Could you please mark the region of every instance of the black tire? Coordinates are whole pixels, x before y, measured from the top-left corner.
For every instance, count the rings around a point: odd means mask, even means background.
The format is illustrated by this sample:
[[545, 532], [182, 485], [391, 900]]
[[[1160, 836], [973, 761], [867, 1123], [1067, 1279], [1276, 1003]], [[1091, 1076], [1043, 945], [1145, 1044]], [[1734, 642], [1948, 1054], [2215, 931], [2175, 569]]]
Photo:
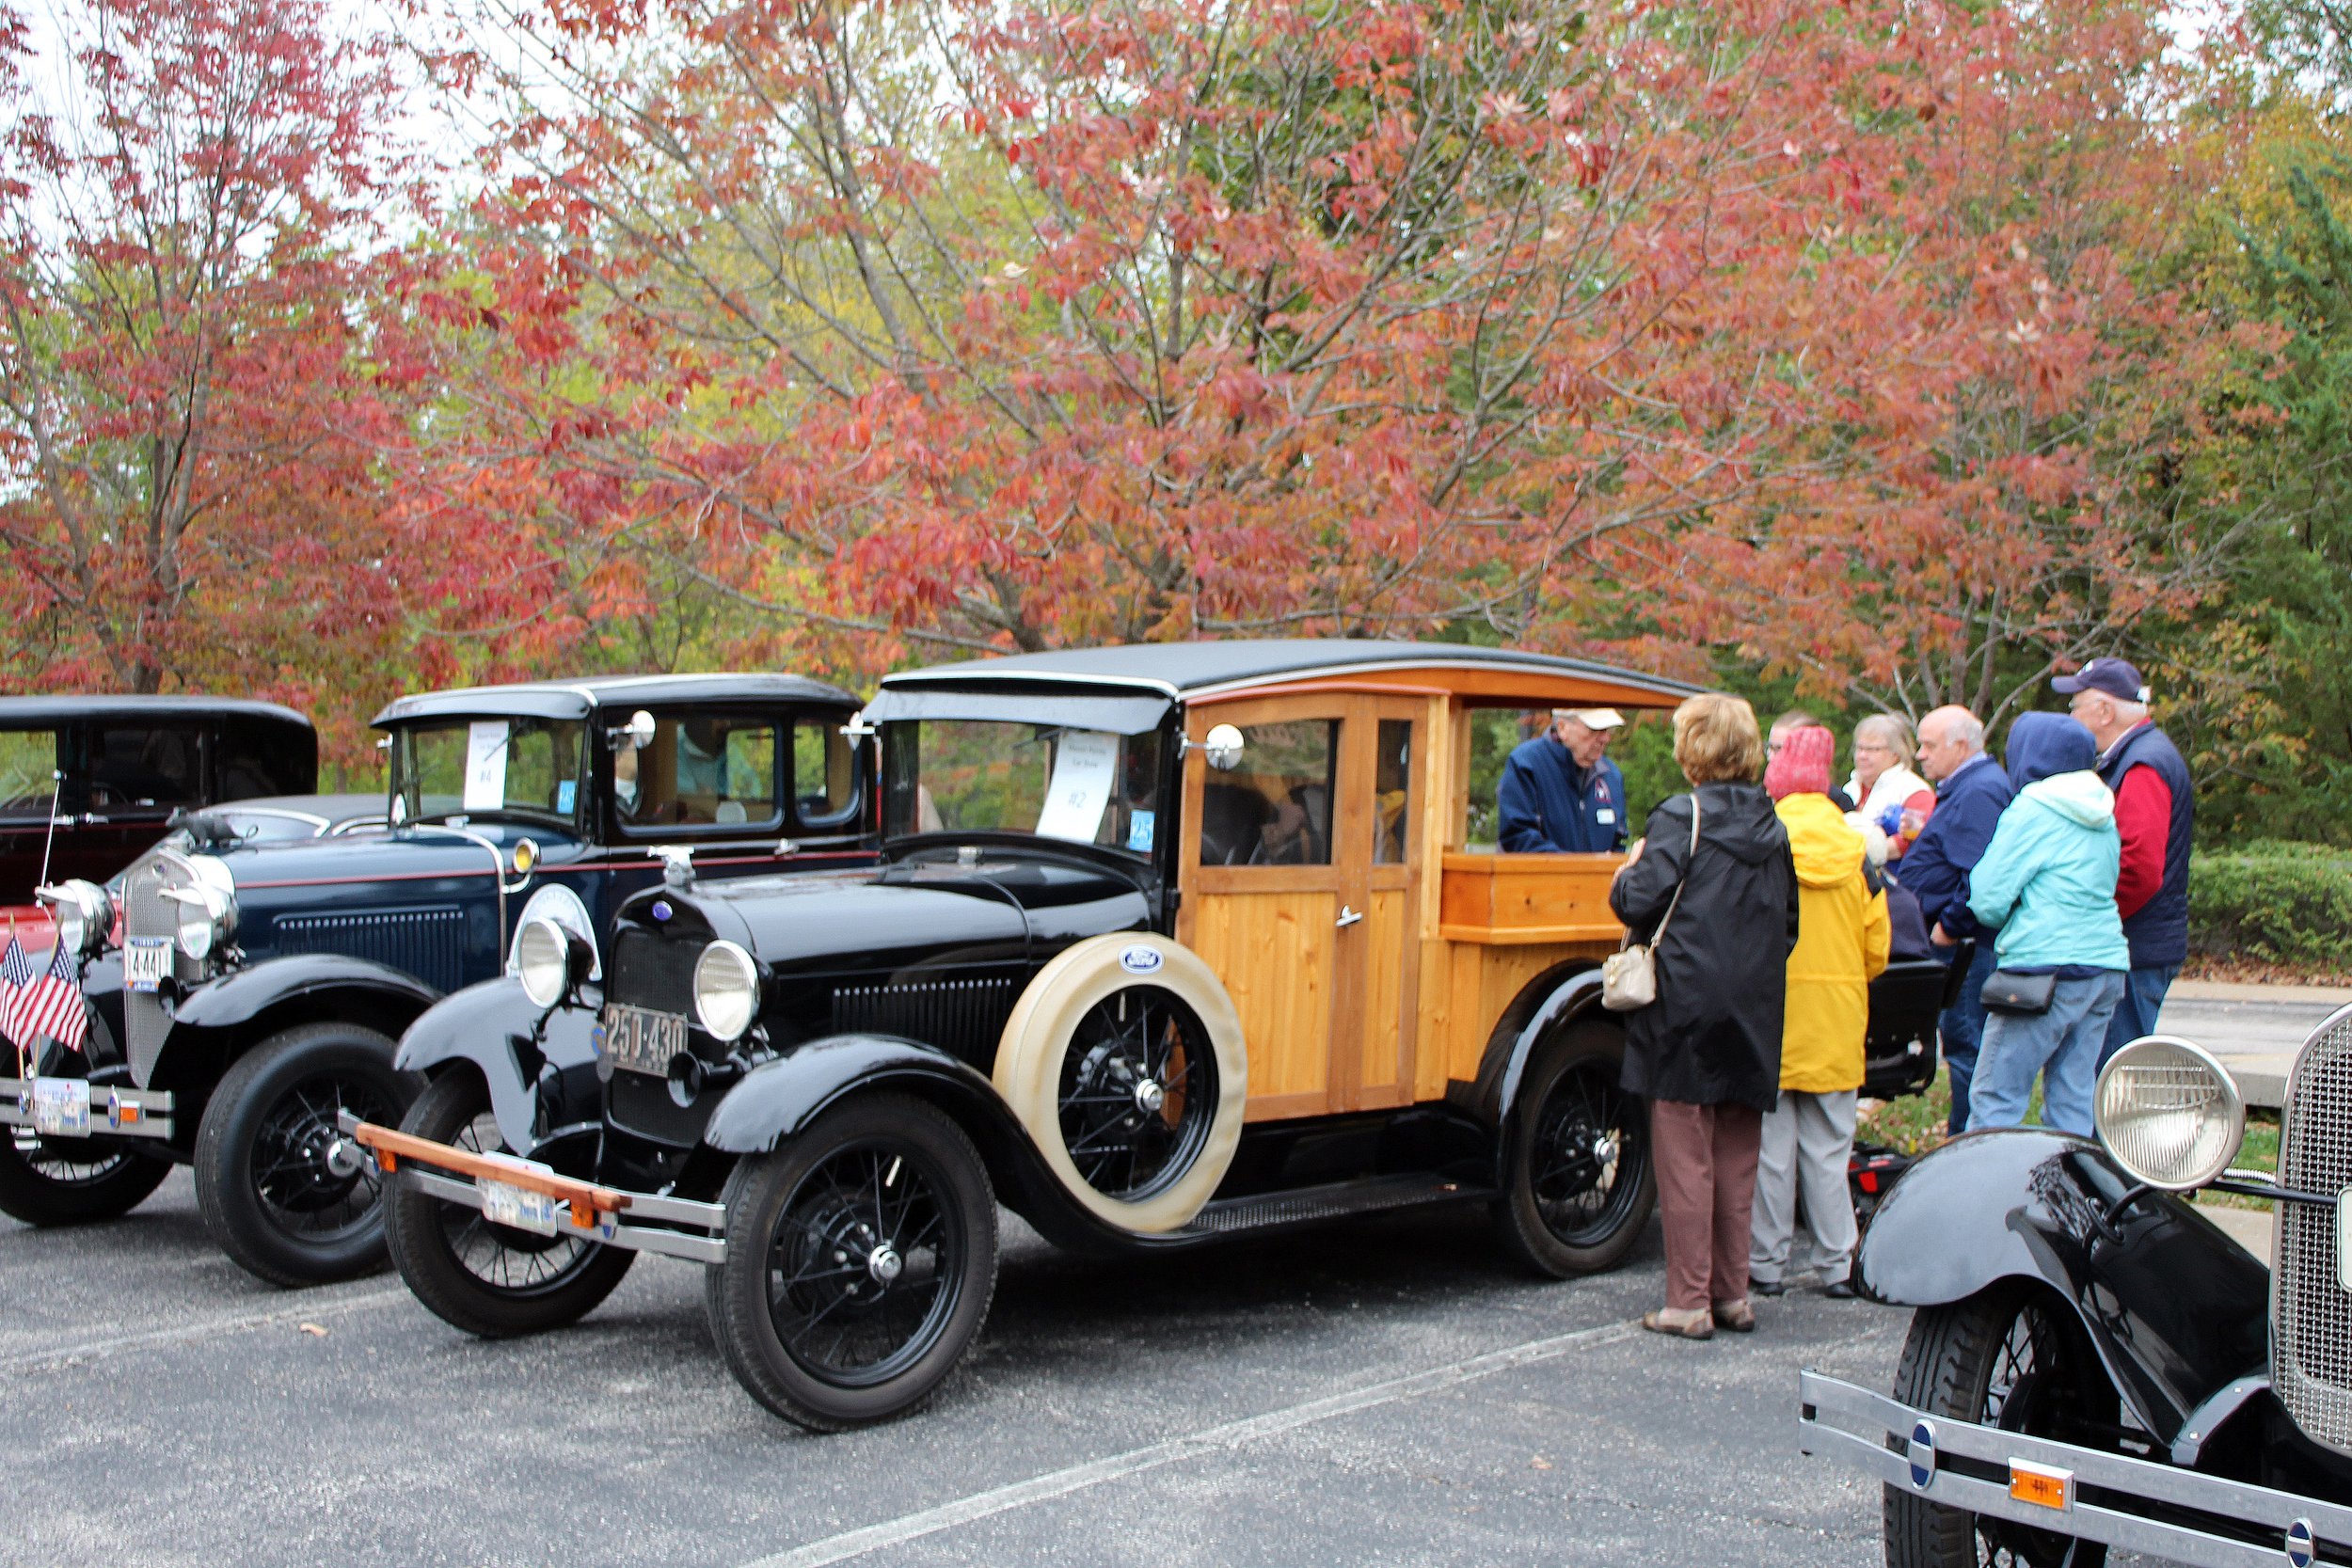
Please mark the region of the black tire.
[[341, 1022], [295, 1026], [262, 1042], [234, 1063], [213, 1092], [199, 1127], [195, 1154], [195, 1185], [203, 1225], [227, 1256], [249, 1272], [277, 1285], [298, 1286], [349, 1278], [379, 1269], [386, 1262], [380, 1178], [373, 1163], [352, 1148], [340, 1150], [349, 1170], [338, 1172], [327, 1158], [338, 1138], [334, 1116], [345, 1108], [378, 1125], [397, 1125], [421, 1087], [421, 1079], [392, 1068], [393, 1041], [376, 1031]]
[[[2114, 1426], [2118, 1405], [2116, 1394], [2071, 1308], [2047, 1288], [2010, 1280], [1954, 1305], [1916, 1311], [1896, 1376], [1895, 1399], [1932, 1415], [1997, 1426], [2005, 1430], [2100, 1447], [2096, 1429]], [[1896, 1485], [1884, 1487], [1883, 1528], [1888, 1568], [2102, 1568], [2106, 1546], [1929, 1503]]]
[[[599, 1305], [625, 1277], [638, 1254], [564, 1233], [550, 1238], [491, 1224], [479, 1211], [428, 1196], [395, 1179], [383, 1196], [387, 1242], [392, 1262], [418, 1299], [442, 1320], [470, 1334], [493, 1339], [541, 1332], [574, 1323]], [[477, 1072], [461, 1066], [433, 1080], [409, 1110], [402, 1132], [482, 1153], [506, 1149], [491, 1114], [489, 1090]]]
[[[995, 1208], [986, 1169], [965, 1133], [937, 1108], [908, 1097], [875, 1093], [840, 1105], [776, 1151], [742, 1160], [726, 1184], [728, 1259], [706, 1274], [706, 1307], [714, 1337], [737, 1380], [768, 1409], [814, 1432], [838, 1432], [890, 1419], [921, 1405], [952, 1370], [985, 1322], [996, 1277]], [[830, 1345], [815, 1339], [827, 1319], [840, 1325]], [[884, 1192], [904, 1183], [895, 1212]]]
[[153, 1192], [170, 1174], [170, 1163], [158, 1156], [79, 1138], [40, 1138], [26, 1129], [0, 1128], [0, 1211], [28, 1225], [42, 1227], [72, 1226], [113, 1219], [130, 1211]]
[[1494, 1210], [1502, 1243], [1513, 1258], [1538, 1275], [1559, 1279], [1613, 1268], [1637, 1242], [1657, 1203], [1645, 1102], [1618, 1086], [1625, 1049], [1621, 1031], [1607, 1022], [1584, 1021], [1561, 1030], [1534, 1048], [1513, 1104], [1507, 1110], [1511, 1154], [1506, 1189]]

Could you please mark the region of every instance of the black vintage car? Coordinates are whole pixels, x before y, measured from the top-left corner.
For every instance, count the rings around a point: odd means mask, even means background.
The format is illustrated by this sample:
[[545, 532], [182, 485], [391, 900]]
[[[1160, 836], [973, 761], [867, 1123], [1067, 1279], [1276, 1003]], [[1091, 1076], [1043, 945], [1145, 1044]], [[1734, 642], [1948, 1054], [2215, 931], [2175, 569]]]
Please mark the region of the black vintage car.
[[[2352, 1006], [2334, 1013], [2306, 1040], [2287, 1085], [2276, 1176], [2227, 1168], [2240, 1147], [2244, 1111], [2228, 1071], [2193, 1042], [2157, 1035], [2125, 1045], [2099, 1075], [2095, 1142], [2034, 1129], [1972, 1133], [1930, 1153], [1898, 1181], [1862, 1245], [1857, 1276], [1869, 1298], [1915, 1309], [1891, 1397], [1808, 1371], [1802, 1376], [1800, 1418], [1805, 1444], [1883, 1481], [1885, 1548], [1889, 1568], [1998, 1563], [2095, 1568], [2110, 1545], [2201, 1567], [2352, 1562]], [[2269, 1270], [2185, 1199], [2204, 1186], [2278, 1203]]]
[[156, 842], [174, 814], [254, 797], [305, 795], [316, 788], [317, 743], [311, 721], [293, 710], [264, 702], [204, 696], [28, 696], [0, 698], [0, 906], [27, 905], [40, 882], [76, 879], [104, 882]]
[[[1611, 1266], [1636, 1239], [1655, 1200], [1645, 1113], [1618, 1088], [1622, 1031], [1598, 1006], [1598, 964], [1621, 936], [1605, 900], [1616, 855], [1496, 855], [1465, 842], [1472, 724], [1553, 705], [1670, 707], [1686, 688], [1591, 663], [1468, 647], [1348, 641], [1230, 641], [1023, 656], [891, 676], [864, 714], [882, 737], [884, 862], [875, 869], [712, 881], [700, 858], [621, 906], [605, 979], [580, 934], [526, 923], [517, 978], [450, 999], [409, 1031], [401, 1060], [436, 1075], [401, 1129], [345, 1123], [393, 1177], [387, 1206], [394, 1259], [421, 1300], [453, 1324], [488, 1336], [553, 1326], [590, 1309], [642, 1250], [707, 1263], [708, 1320], [737, 1378], [770, 1409], [819, 1431], [887, 1418], [927, 1397], [979, 1331], [994, 1287], [998, 1198], [1064, 1246], [1111, 1252], [1188, 1247], [1268, 1227], [1434, 1202], [1484, 1208], [1513, 1257], [1552, 1278]], [[551, 1074], [546, 1063], [580, 1058], [593, 1045], [595, 1068]]]
[[339, 1111], [397, 1121], [422, 1084], [392, 1065], [394, 1038], [435, 1001], [508, 968], [517, 929], [538, 922], [579, 934], [592, 955], [619, 901], [660, 878], [663, 856], [695, 852], [711, 878], [870, 859], [872, 800], [864, 755], [840, 731], [857, 705], [839, 689], [779, 673], [601, 679], [455, 690], [399, 699], [375, 719], [390, 758], [381, 830], [337, 836], [316, 809], [283, 819], [240, 809], [196, 814], [130, 868], [113, 890], [81, 879], [50, 891], [62, 941], [82, 958], [91, 1035], [82, 1052], [35, 1040], [34, 1080], [0, 1079], [0, 1210], [38, 1226], [113, 1217], [151, 1193], [173, 1161], [193, 1164], [203, 1220], [228, 1255], [258, 1275], [285, 1285], [330, 1279], [381, 1265], [384, 1243], [375, 1169], [336, 1129]]

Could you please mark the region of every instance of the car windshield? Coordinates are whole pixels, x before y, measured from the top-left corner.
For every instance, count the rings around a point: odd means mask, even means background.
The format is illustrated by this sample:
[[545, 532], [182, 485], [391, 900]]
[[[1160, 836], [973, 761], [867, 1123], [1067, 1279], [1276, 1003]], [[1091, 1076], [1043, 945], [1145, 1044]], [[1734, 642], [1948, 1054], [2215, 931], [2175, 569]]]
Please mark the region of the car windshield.
[[391, 809], [395, 822], [459, 816], [516, 816], [569, 825], [575, 820], [580, 789], [583, 724], [578, 721], [518, 717], [461, 720], [405, 726], [396, 732], [392, 748]]
[[1149, 855], [1164, 815], [1159, 808], [1162, 741], [1157, 734], [1121, 736], [1047, 723], [923, 719], [884, 725], [884, 754], [888, 782], [884, 829], [891, 837], [926, 832], [982, 832], [1022, 833]]

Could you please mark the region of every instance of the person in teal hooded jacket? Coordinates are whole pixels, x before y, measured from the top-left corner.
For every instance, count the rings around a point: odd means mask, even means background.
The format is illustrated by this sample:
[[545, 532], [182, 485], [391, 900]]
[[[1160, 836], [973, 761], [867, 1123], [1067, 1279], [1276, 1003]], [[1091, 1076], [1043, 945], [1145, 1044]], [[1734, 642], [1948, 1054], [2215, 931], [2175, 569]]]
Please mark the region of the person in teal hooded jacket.
[[2089, 730], [2068, 716], [2031, 712], [2015, 721], [2008, 736], [2007, 768], [2017, 791], [1969, 878], [1968, 907], [1980, 925], [1999, 927], [1994, 958], [2001, 971], [2055, 975], [2052, 1005], [2041, 1014], [1990, 1013], [1971, 1088], [1969, 1132], [2022, 1124], [2037, 1072], [2043, 1076], [2043, 1125], [2090, 1136], [2099, 1049], [2122, 994], [2131, 958], [2115, 896], [2121, 852], [2113, 794], [2094, 770], [2099, 750]]

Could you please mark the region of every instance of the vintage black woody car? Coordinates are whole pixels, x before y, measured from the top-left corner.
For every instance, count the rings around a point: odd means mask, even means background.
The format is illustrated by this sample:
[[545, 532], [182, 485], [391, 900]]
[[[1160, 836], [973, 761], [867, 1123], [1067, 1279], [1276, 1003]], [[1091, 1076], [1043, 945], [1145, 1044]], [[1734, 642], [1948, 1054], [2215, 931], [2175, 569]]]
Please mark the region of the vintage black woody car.
[[[1655, 1201], [1645, 1115], [1618, 1087], [1622, 1032], [1598, 1006], [1598, 963], [1621, 935], [1605, 898], [1617, 856], [1498, 855], [1467, 840], [1475, 736], [1550, 705], [1672, 705], [1685, 689], [1592, 663], [1465, 647], [1361, 641], [1219, 641], [1014, 657], [890, 676], [864, 714], [882, 744], [883, 863], [860, 871], [706, 881], [698, 863], [622, 906], [598, 1004], [590, 944], [545, 923], [518, 938], [529, 1020], [487, 987], [494, 1033], [456, 996], [410, 1031], [403, 1061], [447, 1060], [402, 1129], [351, 1125], [394, 1179], [387, 1205], [395, 1260], [422, 1301], [459, 1327], [488, 1335], [551, 1326], [590, 1309], [641, 1250], [706, 1263], [708, 1319], [738, 1379], [770, 1409], [820, 1431], [890, 1418], [928, 1396], [977, 1335], [994, 1290], [998, 1197], [1062, 1245], [1108, 1251], [1173, 1248], [1311, 1219], [1446, 1201], [1486, 1206], [1517, 1258], [1552, 1277], [1611, 1266], [1632, 1244]], [[595, 1030], [601, 1093], [550, 1081], [537, 1065], [555, 1042]]]
[[[2226, 1168], [2240, 1146], [2244, 1111], [2228, 1072], [2195, 1043], [2159, 1035], [2131, 1042], [2101, 1072], [2096, 1101], [2098, 1143], [2034, 1130], [1972, 1133], [1931, 1152], [1898, 1181], [1862, 1245], [1858, 1277], [1872, 1299], [1917, 1307], [1890, 1398], [1807, 1371], [1802, 1378], [1800, 1416], [1805, 1447], [1855, 1465], [1883, 1481], [1886, 1560], [1894, 1568], [1994, 1562], [2093, 1568], [2110, 1546], [2210, 1567], [2352, 1562], [2352, 1006], [2329, 1017], [2306, 1041], [2287, 1084], [2276, 1177]], [[2205, 1186], [2277, 1201], [2273, 1266], [2268, 1271], [2184, 1198]]]
[[393, 1067], [393, 1040], [441, 995], [490, 978], [511, 963], [516, 930], [545, 921], [591, 940], [625, 896], [660, 879], [663, 856], [696, 851], [711, 878], [871, 857], [873, 806], [866, 760], [840, 732], [856, 702], [837, 689], [783, 674], [616, 678], [455, 690], [399, 699], [376, 718], [390, 761], [382, 831], [311, 837], [316, 810], [286, 822], [242, 808], [190, 816], [109, 888], [82, 879], [49, 890], [62, 941], [85, 957], [84, 988], [94, 1019], [85, 1051], [37, 1041], [33, 1081], [0, 1078], [0, 1210], [38, 1226], [112, 1218], [152, 1192], [173, 1161], [193, 1164], [201, 1216], [227, 1255], [258, 1275], [285, 1285], [331, 1279], [381, 1265], [384, 1246], [376, 1169], [337, 1129], [339, 1112], [397, 1121], [423, 1082]]

